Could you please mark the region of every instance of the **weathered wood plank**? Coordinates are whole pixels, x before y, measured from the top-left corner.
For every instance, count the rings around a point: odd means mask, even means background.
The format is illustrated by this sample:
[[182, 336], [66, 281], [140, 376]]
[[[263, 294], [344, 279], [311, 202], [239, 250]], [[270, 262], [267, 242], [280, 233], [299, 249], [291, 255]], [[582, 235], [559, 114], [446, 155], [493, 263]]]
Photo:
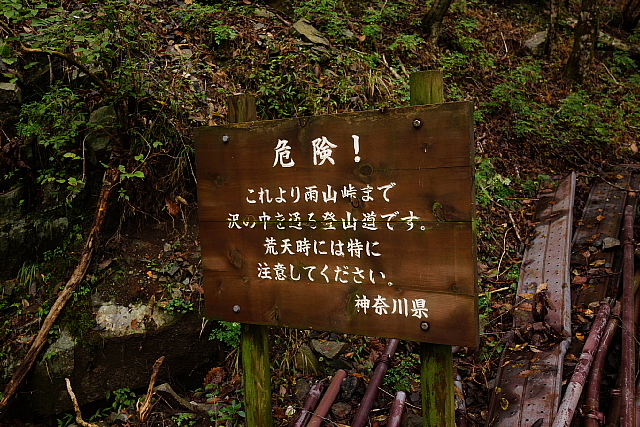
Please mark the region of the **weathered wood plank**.
[[[257, 218], [264, 212], [273, 218], [277, 212], [285, 213], [284, 208], [298, 212], [306, 219], [311, 212], [318, 221], [324, 212], [331, 211], [342, 216], [347, 210], [361, 219], [364, 212], [377, 212], [378, 216], [399, 211], [396, 221], [412, 212], [425, 221], [469, 221], [473, 214], [473, 205], [469, 203], [470, 185], [472, 179], [470, 167], [458, 167], [443, 169], [395, 171], [385, 170], [366, 180], [356, 176], [352, 172], [325, 170], [315, 171], [310, 169], [304, 174], [299, 171], [294, 176], [281, 169], [257, 180], [255, 174], [247, 171], [232, 172], [224, 176], [215, 174], [213, 165], [199, 166], [199, 191], [200, 221], [226, 221], [230, 213], [242, 214], [241, 219], [250, 214]], [[335, 201], [324, 203], [324, 195], [337, 190]], [[342, 197], [343, 189], [355, 188], [355, 196]], [[389, 202], [384, 199], [385, 191], [378, 189], [390, 185], [394, 186], [385, 192]], [[317, 199], [309, 198], [315, 192], [319, 195]], [[367, 194], [374, 200], [368, 200]]]
[[[547, 296], [550, 304], [544, 321], [560, 336], [570, 336], [570, 303], [571, 299], [569, 274], [571, 229], [576, 173], [571, 173], [553, 193], [543, 193], [538, 204], [537, 215], [536, 237], [524, 255], [517, 295], [523, 295], [535, 293], [539, 285], [547, 284]], [[488, 425], [496, 427], [529, 427], [534, 424], [538, 427], [547, 427], [551, 425], [559, 403], [562, 380], [563, 361], [569, 342], [566, 338], [548, 350], [532, 352], [527, 346], [517, 348], [513, 343], [503, 352], [497, 379], [490, 403]], [[514, 313], [514, 330], [526, 327], [535, 321], [531, 308], [531, 300], [518, 296]]]
[[[248, 427], [273, 427], [273, 421], [271, 403], [271, 395], [269, 349], [268, 343], [269, 339], [268, 328], [263, 325], [242, 324], [240, 345], [243, 365], [243, 385], [246, 399], [245, 412]], [[229, 122], [242, 122], [250, 120], [257, 120], [255, 96], [242, 94], [228, 97], [227, 104], [229, 112], [228, 116]], [[205, 300], [210, 299], [212, 295], [208, 295]]]
[[[407, 107], [378, 111], [307, 117], [302, 118], [233, 124], [222, 126], [195, 128], [196, 154], [199, 176], [209, 164], [225, 165], [234, 163], [237, 172], [245, 171], [251, 173], [256, 167], [272, 168], [275, 159], [274, 150], [279, 140], [287, 140], [292, 149], [290, 158], [294, 163], [290, 171], [329, 169], [332, 174], [345, 171], [350, 174], [359, 167], [370, 165], [377, 171], [401, 168], [405, 170], [444, 167], [471, 166], [471, 155], [469, 145], [470, 132], [469, 123], [473, 116], [472, 105], [466, 101], [435, 105]], [[337, 146], [332, 152], [333, 164], [327, 161], [321, 166], [313, 164], [313, 151], [310, 141], [323, 136]], [[359, 162], [355, 162], [356, 155], [352, 138], [354, 134], [359, 136]], [[216, 179], [204, 173], [201, 179]], [[417, 128], [413, 126], [416, 120], [421, 121]], [[236, 158], [241, 151], [244, 156]]]
[[[365, 286], [357, 284], [325, 283], [319, 286], [307, 283], [274, 281], [268, 289], [258, 280], [248, 279], [245, 283], [233, 274], [204, 271], [207, 312], [214, 318], [220, 318], [240, 322], [248, 322], [306, 329], [314, 329], [370, 336], [374, 323], [377, 336], [410, 340], [417, 338], [424, 341], [468, 345], [476, 345], [474, 297], [460, 294], [418, 291], [387, 285]], [[356, 301], [365, 295], [370, 301], [369, 309], [357, 308]], [[376, 298], [383, 298], [388, 305], [384, 310], [373, 308]], [[426, 310], [418, 311], [411, 301], [424, 299]], [[422, 330], [422, 322], [428, 322], [428, 330]]]
[[[196, 131], [199, 202], [205, 276], [205, 283], [224, 278], [224, 284], [207, 305], [207, 316], [224, 320], [330, 330], [340, 332], [456, 344], [477, 345], [477, 323], [475, 240], [473, 229], [474, 207], [472, 148], [472, 109], [470, 103], [453, 103], [434, 106], [420, 106], [389, 110], [201, 128]], [[415, 327], [428, 317], [411, 315], [428, 308], [430, 324], [436, 312], [436, 327], [458, 331], [463, 323], [468, 331], [464, 334], [448, 334], [442, 330], [426, 333]], [[378, 320], [363, 313], [366, 304], [390, 311]], [[250, 300], [253, 307], [248, 311], [242, 308], [240, 317], [229, 310], [234, 306], [246, 307]], [[332, 311], [317, 308], [318, 301], [329, 301]], [[431, 311], [435, 300], [445, 308]], [[408, 329], [401, 337], [392, 327]], [[329, 315], [338, 319], [332, 323], [324, 319]], [[389, 320], [393, 315], [406, 320]]]
[[[259, 280], [265, 292], [280, 279], [291, 283], [297, 276], [301, 278], [295, 283], [306, 286], [321, 285], [328, 282], [354, 284], [394, 286], [399, 289], [428, 290], [475, 296], [475, 273], [466, 267], [473, 261], [473, 253], [469, 248], [474, 242], [473, 228], [467, 223], [427, 223], [426, 230], [420, 230], [421, 225], [415, 225], [412, 231], [399, 230], [355, 231], [336, 230], [326, 231], [320, 235], [314, 234], [315, 230], [278, 229], [274, 226], [265, 230], [260, 227], [230, 230], [225, 223], [206, 222], [201, 224], [203, 256], [202, 261], [204, 271], [226, 271], [248, 280], [258, 280], [260, 275], [259, 264], [269, 265], [272, 279]], [[283, 264], [287, 269], [279, 279], [275, 278], [274, 265]], [[345, 272], [339, 274], [336, 280], [336, 266], [340, 266]], [[324, 274], [330, 278], [325, 279], [321, 272], [326, 264], [329, 268]], [[336, 255], [339, 249], [343, 256], [331, 255], [332, 250]], [[301, 251], [301, 243], [305, 243], [304, 248], [307, 253]], [[358, 268], [364, 272], [357, 273]]]
[[[455, 427], [454, 381], [452, 349], [449, 345], [421, 343], [420, 348], [421, 374], [422, 407], [423, 425], [427, 427], [433, 426], [444, 427]], [[439, 70], [431, 70], [426, 72], [413, 73], [410, 77], [410, 99], [412, 105], [429, 104], [444, 104], [443, 73]], [[473, 188], [464, 190], [470, 192], [472, 198], [471, 209], [475, 210], [475, 193]], [[475, 308], [474, 318], [478, 319], [477, 304]], [[474, 268], [474, 290], [477, 282]], [[471, 211], [470, 219], [475, 218], [475, 212]], [[476, 247], [475, 238], [473, 238], [472, 247]], [[475, 329], [476, 341], [479, 337]], [[470, 119], [471, 129], [474, 122]], [[470, 148], [473, 152], [473, 143]], [[473, 256], [475, 261], [475, 252]]]

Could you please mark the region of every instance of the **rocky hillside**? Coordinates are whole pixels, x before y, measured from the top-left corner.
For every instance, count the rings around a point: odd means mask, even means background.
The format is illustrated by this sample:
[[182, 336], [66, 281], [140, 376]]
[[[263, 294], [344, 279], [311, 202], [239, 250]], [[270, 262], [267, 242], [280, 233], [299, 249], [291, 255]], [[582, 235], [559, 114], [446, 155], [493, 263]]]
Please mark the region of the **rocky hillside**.
[[[581, 194], [593, 177], [606, 175], [616, 164], [637, 163], [640, 140], [640, 30], [626, 29], [619, 6], [609, 2], [600, 9], [600, 31], [594, 59], [580, 83], [566, 76], [566, 65], [572, 51], [580, 3], [568, 2], [560, 7], [555, 50], [545, 50], [551, 5], [544, 2], [493, 2], [458, 0], [449, 5], [435, 39], [421, 24], [433, 5], [423, 1], [283, 0], [279, 2], [127, 0], [39, 2], [0, 0], [0, 211], [0, 245], [2, 292], [0, 296], [0, 350], [4, 382], [12, 375], [79, 260], [106, 169], [118, 170], [116, 194], [110, 199], [102, 239], [85, 276], [50, 336], [50, 344], [64, 338], [97, 345], [107, 328], [95, 315], [103, 303], [126, 307], [138, 304], [178, 316], [200, 310], [202, 303], [193, 136], [194, 127], [226, 123], [226, 97], [236, 93], [256, 94], [258, 114], [261, 120], [384, 108], [408, 105], [410, 73], [438, 68], [444, 72], [446, 101], [472, 100], [475, 110], [479, 267], [483, 331], [481, 348], [466, 351], [459, 361], [469, 401], [470, 422], [482, 424], [503, 330], [506, 326], [539, 183], [576, 170]], [[296, 351], [311, 338], [306, 331], [274, 331], [273, 351], [284, 361], [274, 367], [277, 413], [284, 425], [301, 377], [292, 373]], [[358, 374], [366, 376], [373, 360], [382, 352], [380, 341], [354, 337], [343, 354]], [[236, 377], [230, 374], [207, 382], [229, 390], [220, 398], [230, 418], [240, 423]], [[396, 365], [398, 378], [409, 378], [405, 387], [417, 394], [414, 344], [407, 342]], [[210, 322], [204, 334], [233, 347], [237, 326]], [[154, 331], [160, 321], [143, 315], [128, 329]], [[103, 391], [141, 387], [142, 378], [127, 384], [126, 375]], [[321, 354], [326, 366], [303, 374], [320, 376], [340, 364]], [[221, 359], [204, 363], [203, 370], [223, 363]], [[338, 336], [313, 335], [334, 342]], [[211, 399], [204, 390], [196, 398]]]

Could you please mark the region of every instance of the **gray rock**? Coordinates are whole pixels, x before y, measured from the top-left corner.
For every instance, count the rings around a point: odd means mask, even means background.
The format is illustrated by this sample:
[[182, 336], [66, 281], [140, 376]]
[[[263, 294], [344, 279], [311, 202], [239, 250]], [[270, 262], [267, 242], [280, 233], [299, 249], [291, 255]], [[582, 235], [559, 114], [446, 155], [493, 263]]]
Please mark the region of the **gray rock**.
[[311, 349], [307, 344], [302, 344], [298, 349], [296, 353], [294, 358], [294, 362], [296, 369], [300, 370], [303, 374], [308, 375], [323, 375], [324, 370], [319, 361], [317, 357]]
[[117, 118], [115, 110], [113, 105], [108, 105], [99, 108], [92, 112], [90, 118], [89, 123], [93, 126], [98, 127], [98, 129], [88, 134], [86, 138], [86, 145], [88, 149], [88, 159], [92, 164], [96, 165], [100, 162], [106, 162], [109, 158], [112, 139], [110, 135], [110, 128], [117, 123]]
[[176, 393], [169, 384], [165, 383], [155, 387], [154, 391], [164, 398], [173, 408], [182, 408], [190, 411], [199, 413], [207, 416], [210, 411], [218, 412], [218, 406], [214, 404], [205, 404], [189, 401]]
[[401, 427], [421, 427], [425, 424], [423, 422], [423, 417], [411, 413], [407, 413], [409, 414], [406, 414], [401, 423]]
[[340, 354], [345, 350], [347, 344], [334, 341], [322, 341], [315, 339], [311, 341], [312, 349], [321, 356], [326, 358], [333, 359]]
[[332, 405], [331, 410], [332, 414], [339, 419], [343, 419], [347, 417], [351, 412], [352, 408], [348, 403], [343, 402], [339, 402]]
[[[31, 414], [35, 417], [49, 416], [73, 409], [67, 393], [63, 375], [51, 369], [57, 358], [67, 353], [70, 359], [66, 368], [57, 370], [67, 372], [80, 405], [104, 399], [106, 393], [123, 388], [135, 389], [148, 387], [153, 362], [161, 356], [166, 356], [157, 381], [168, 378], [169, 374], [173, 377], [187, 376], [202, 366], [220, 366], [224, 357], [218, 341], [207, 340], [210, 329], [201, 332], [202, 319], [194, 314], [182, 318], [179, 322], [142, 333], [80, 342], [71, 349], [58, 352], [35, 366], [32, 373], [26, 379], [25, 386], [29, 393], [18, 393], [15, 398], [15, 404], [9, 415]], [[191, 405], [197, 412], [209, 410], [210, 405]], [[66, 348], [64, 340], [57, 344], [59, 349]], [[0, 383], [6, 384], [8, 378], [0, 378]]]
[[0, 105], [5, 104], [22, 104], [22, 92], [19, 86], [14, 83], [2, 82], [0, 85]]
[[357, 390], [360, 386], [362, 382], [360, 378], [353, 376], [348, 376], [342, 381], [341, 388], [343, 393], [346, 400], [351, 400]]
[[254, 15], [258, 17], [267, 18], [274, 18], [275, 16], [275, 14], [271, 12], [266, 9], [263, 9], [258, 7], [254, 9]]
[[312, 43], [326, 46], [330, 46], [330, 42], [323, 34], [310, 24], [310, 22], [305, 19], [301, 19], [293, 24], [292, 28], [294, 32], [301, 36], [308, 41]]
[[540, 31], [532, 37], [525, 42], [525, 46], [529, 49], [534, 56], [542, 56], [544, 53], [545, 47], [547, 40], [547, 31]]
[[334, 359], [328, 359], [328, 365], [332, 368], [336, 370], [342, 369], [343, 370], [348, 371], [346, 372], [351, 371], [354, 367], [353, 363], [341, 356], [338, 357]]
[[31, 222], [24, 219], [15, 219], [8, 223], [2, 222], [0, 229], [0, 257], [3, 261], [2, 269], [0, 269], [0, 279], [8, 279], [13, 277], [24, 263], [34, 262], [37, 253], [41, 253], [55, 248], [65, 239], [69, 228], [69, 222], [67, 218], [59, 218], [57, 219], [41, 219]]
[[610, 237], [605, 237], [602, 242], [602, 247], [603, 251], [608, 251], [618, 249], [621, 245], [621, 244], [620, 240]]
[[111, 303], [107, 303], [96, 309], [96, 322], [103, 337], [114, 337], [127, 335], [144, 333], [146, 330], [146, 325], [152, 322], [157, 327], [161, 327], [177, 322], [177, 317], [167, 313], [163, 310], [159, 310], [144, 304], [132, 305], [127, 307]]
[[21, 216], [23, 211], [24, 201], [26, 192], [22, 186], [21, 186], [0, 195], [0, 212], [2, 212], [0, 219], [0, 227], [7, 223], [11, 222]]
[[296, 383], [295, 391], [294, 395], [300, 402], [304, 401], [306, 397], [310, 391], [311, 387], [307, 380], [303, 378], [300, 378]]

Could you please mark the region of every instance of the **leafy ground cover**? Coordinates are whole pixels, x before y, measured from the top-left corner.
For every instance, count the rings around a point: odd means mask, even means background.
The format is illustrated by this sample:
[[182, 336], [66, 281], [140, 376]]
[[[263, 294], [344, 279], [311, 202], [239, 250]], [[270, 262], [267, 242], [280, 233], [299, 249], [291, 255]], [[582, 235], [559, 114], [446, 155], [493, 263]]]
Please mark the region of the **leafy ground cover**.
[[[476, 425], [483, 424], [504, 333], [511, 325], [510, 315], [522, 257], [534, 213], [536, 192], [541, 183], [575, 169], [579, 177], [579, 205], [583, 203], [588, 182], [618, 164], [638, 161], [640, 76], [637, 54], [600, 44], [589, 82], [579, 86], [562, 75], [570, 51], [578, 2], [567, 2], [562, 9], [558, 48], [551, 58], [535, 57], [524, 42], [547, 25], [545, 3], [458, 0], [452, 4], [444, 20], [438, 44], [429, 45], [419, 25], [431, 3], [414, 0], [357, 2], [332, 0], [283, 1], [278, 4], [148, 0], [130, 2], [122, 0], [66, 2], [0, 0], [0, 67], [3, 82], [19, 84], [24, 98], [15, 115], [2, 123], [1, 192], [24, 184], [30, 191], [25, 208], [30, 215], [42, 215], [46, 207], [45, 191], [55, 193], [79, 224], [65, 243], [29, 262], [5, 284], [0, 306], [1, 354], [23, 349], [28, 341], [17, 330], [47, 314], [59, 286], [72, 267], [88, 220], [85, 213], [105, 165], [116, 165], [121, 173], [121, 187], [109, 236], [94, 272], [86, 278], [64, 320], [78, 334], [90, 334], [89, 297], [98, 290], [125, 300], [157, 298], [168, 311], [196, 311], [201, 305], [198, 271], [183, 272], [188, 285], [160, 281], [184, 254], [185, 259], [197, 251], [198, 237], [185, 231], [196, 206], [192, 127], [226, 123], [225, 96], [243, 91], [257, 95], [259, 117], [270, 119], [408, 105], [408, 76], [416, 70], [443, 69], [446, 101], [473, 100], [475, 107], [478, 231], [482, 344], [478, 349], [459, 349], [455, 364], [464, 386], [469, 420]], [[353, 378], [366, 379], [384, 344], [375, 338], [338, 336], [304, 331], [272, 330], [274, 414], [283, 426], [298, 406], [301, 383], [319, 378], [295, 369], [294, 350], [313, 339], [348, 342], [343, 358], [353, 367]], [[214, 336], [230, 345], [228, 364], [190, 397], [198, 401], [221, 404], [209, 418], [159, 405], [157, 425], [243, 424], [243, 413], [237, 354], [237, 325], [221, 324]], [[383, 425], [391, 394], [400, 387], [410, 392], [410, 410], [417, 413], [418, 371], [415, 343], [402, 343], [378, 404], [376, 423]], [[153, 255], [146, 246], [119, 239], [132, 227], [149, 223], [164, 224], [163, 233], [170, 236]], [[602, 12], [601, 30], [631, 45], [639, 43], [640, 32], [626, 33], [617, 26], [618, 10], [608, 3]], [[114, 393], [97, 418], [107, 418], [111, 412], [133, 411], [133, 391]], [[108, 134], [109, 155], [90, 160], [83, 145], [88, 136], [100, 132]], [[305, 17], [327, 40], [316, 44], [292, 30], [292, 23]], [[113, 105], [115, 121], [108, 124], [91, 122], [91, 111]], [[108, 251], [128, 243], [132, 259], [115, 261]], [[32, 147], [33, 156], [20, 161], [15, 147]], [[70, 424], [70, 416], [60, 416], [59, 425]], [[349, 414], [335, 422], [350, 424]]]

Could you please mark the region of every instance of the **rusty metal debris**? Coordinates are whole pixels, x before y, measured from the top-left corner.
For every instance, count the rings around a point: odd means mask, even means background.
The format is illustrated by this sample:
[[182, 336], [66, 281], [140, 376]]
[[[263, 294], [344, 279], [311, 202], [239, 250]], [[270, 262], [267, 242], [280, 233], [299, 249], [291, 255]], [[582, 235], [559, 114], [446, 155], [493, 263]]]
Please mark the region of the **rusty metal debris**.
[[[569, 343], [570, 329], [570, 285], [569, 273], [571, 228], [576, 177], [571, 173], [554, 191], [541, 193], [537, 216], [536, 236], [525, 254], [517, 294], [522, 296], [517, 298], [514, 314], [514, 330], [543, 329], [544, 325], [532, 325], [544, 323], [558, 339], [550, 340], [548, 348], [532, 351], [530, 342], [508, 343], [501, 360], [501, 365], [491, 401], [488, 425], [496, 427], [532, 426], [545, 427], [550, 426], [558, 406], [562, 379], [563, 360]], [[534, 318], [532, 301], [533, 295], [542, 284], [546, 284], [540, 291], [545, 293], [548, 304], [543, 322], [536, 322]]]

